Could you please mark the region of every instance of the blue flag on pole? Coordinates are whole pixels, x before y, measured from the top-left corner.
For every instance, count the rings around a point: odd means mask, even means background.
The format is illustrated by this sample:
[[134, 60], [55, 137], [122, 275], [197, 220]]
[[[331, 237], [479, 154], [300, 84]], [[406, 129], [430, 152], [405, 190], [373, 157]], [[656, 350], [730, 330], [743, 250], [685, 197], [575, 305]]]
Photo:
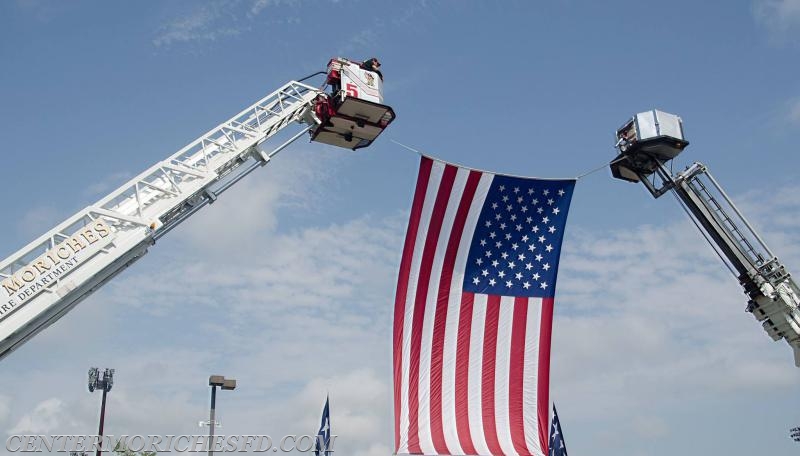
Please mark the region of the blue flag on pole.
[[317, 434], [314, 454], [317, 456], [330, 456], [333, 451], [329, 451], [330, 441], [330, 429], [329, 406], [329, 399], [327, 396], [321, 419], [321, 424]]
[[554, 404], [553, 409], [553, 415], [550, 432], [549, 443], [549, 456], [568, 456], [561, 428], [556, 409]]

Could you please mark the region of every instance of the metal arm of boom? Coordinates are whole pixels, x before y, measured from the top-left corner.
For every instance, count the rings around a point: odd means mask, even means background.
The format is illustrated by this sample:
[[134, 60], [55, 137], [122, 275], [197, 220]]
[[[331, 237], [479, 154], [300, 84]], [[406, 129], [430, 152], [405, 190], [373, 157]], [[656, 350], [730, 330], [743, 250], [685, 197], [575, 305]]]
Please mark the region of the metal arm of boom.
[[268, 162], [270, 158], [309, 130], [311, 124], [270, 152], [263, 151], [259, 146], [290, 125], [301, 123], [313, 124], [312, 103], [319, 90], [293, 80], [211, 130], [166, 159], [156, 164], [97, 202], [74, 215], [0, 263], [0, 360], [58, 319], [89, 295], [146, 253], [150, 245], [249, 173]]
[[697, 162], [673, 177], [661, 162], [651, 176], [640, 175], [641, 180], [653, 196], [657, 198], [672, 190], [710, 243], [737, 278], [749, 299], [746, 310], [752, 313], [773, 340], [784, 339], [793, 348], [796, 367], [800, 367], [800, 289], [779, 259], [773, 253], [709, 172], [706, 166]]

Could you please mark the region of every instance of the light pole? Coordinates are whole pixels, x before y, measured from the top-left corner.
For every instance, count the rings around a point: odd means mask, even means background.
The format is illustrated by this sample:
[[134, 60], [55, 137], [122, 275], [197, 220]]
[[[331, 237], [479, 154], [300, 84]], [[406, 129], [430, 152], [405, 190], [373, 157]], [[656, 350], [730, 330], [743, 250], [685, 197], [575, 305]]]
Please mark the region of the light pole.
[[97, 389], [102, 389], [103, 393], [102, 397], [100, 418], [98, 434], [99, 440], [96, 456], [101, 456], [102, 450], [103, 432], [105, 412], [107, 394], [111, 389], [113, 385], [113, 379], [114, 369], [105, 369], [101, 376], [99, 369], [96, 367], [92, 367], [89, 371], [88, 387], [89, 392], [93, 392]]
[[209, 386], [211, 386], [211, 401], [210, 408], [209, 431], [209, 445], [208, 456], [213, 456], [213, 451], [214, 443], [213, 443], [215, 424], [216, 426], [215, 415], [216, 387], [220, 386], [222, 390], [234, 390], [236, 387], [236, 379], [225, 379], [224, 376], [218, 375], [213, 375], [209, 377]]

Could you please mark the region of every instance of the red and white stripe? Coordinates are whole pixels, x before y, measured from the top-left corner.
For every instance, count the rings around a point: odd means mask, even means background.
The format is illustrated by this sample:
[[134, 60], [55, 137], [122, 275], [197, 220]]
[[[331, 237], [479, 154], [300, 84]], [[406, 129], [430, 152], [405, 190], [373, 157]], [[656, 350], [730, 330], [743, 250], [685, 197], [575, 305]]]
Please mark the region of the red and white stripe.
[[423, 157], [421, 164], [402, 257], [395, 304], [394, 335], [395, 453], [400, 454], [494, 455], [546, 455], [549, 418], [549, 361], [553, 298], [524, 298], [470, 293], [462, 291], [463, 275], [474, 231], [494, 174], [465, 169]]

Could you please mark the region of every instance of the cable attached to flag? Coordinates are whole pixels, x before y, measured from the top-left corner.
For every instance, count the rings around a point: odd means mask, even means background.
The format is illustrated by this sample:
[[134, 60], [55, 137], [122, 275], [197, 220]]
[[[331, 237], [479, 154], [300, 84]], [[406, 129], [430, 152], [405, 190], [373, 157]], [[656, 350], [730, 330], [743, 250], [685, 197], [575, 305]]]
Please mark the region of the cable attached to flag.
[[[610, 163], [604, 163], [581, 174], [580, 174], [573, 179], [579, 180], [585, 177], [603, 169], [616, 162], [624, 158], [624, 157], [615, 160]], [[440, 160], [434, 156], [420, 151], [414, 148], [395, 140], [390, 138], [390, 141], [395, 144], [419, 155], [428, 157]], [[455, 164], [463, 168], [474, 169], [458, 164], [447, 161], [450, 163]], [[483, 171], [482, 169], [477, 171]]]

